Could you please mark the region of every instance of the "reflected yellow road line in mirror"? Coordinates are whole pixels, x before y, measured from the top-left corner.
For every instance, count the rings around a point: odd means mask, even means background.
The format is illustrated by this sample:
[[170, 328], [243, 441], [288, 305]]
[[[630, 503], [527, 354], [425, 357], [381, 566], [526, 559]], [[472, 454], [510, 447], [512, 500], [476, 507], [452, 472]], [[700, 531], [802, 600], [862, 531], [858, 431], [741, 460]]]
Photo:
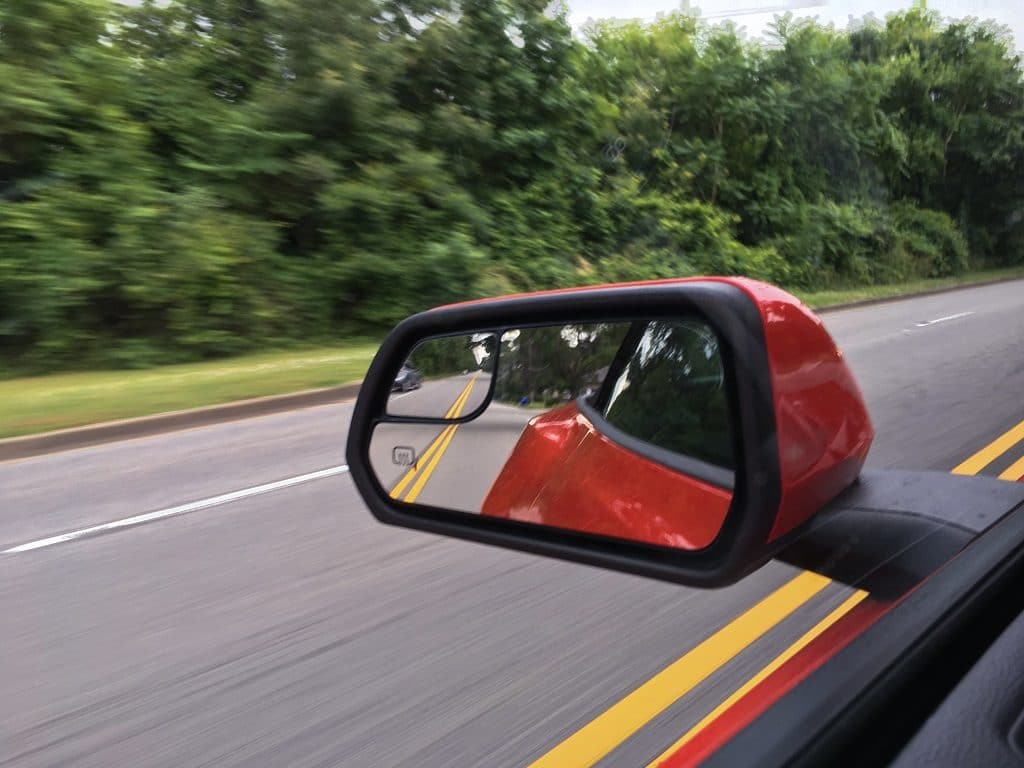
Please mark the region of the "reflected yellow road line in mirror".
[[953, 474], [966, 475], [975, 475], [1001, 455], [1005, 453], [1024, 438], [1024, 420], [976, 453], [952, 470]]
[[594, 765], [630, 736], [686, 694], [831, 583], [830, 579], [811, 572], [802, 572], [736, 618], [608, 709], [532, 764], [529, 768], [582, 768]]
[[429, 479], [451, 441], [457, 428], [456, 426], [447, 427], [447, 433], [442, 442], [439, 448], [411, 488], [404, 500], [410, 503], [414, 502], [422, 491], [426, 483]]
[[[450, 425], [443, 429], [414, 464], [394, 487], [389, 494], [391, 498], [397, 498], [401, 495], [420, 469], [426, 467], [429, 460], [445, 439], [458, 425]], [[468, 399], [476, 380], [475, 373], [447, 411], [444, 418], [449, 419], [459, 417]], [[414, 500], [407, 497], [406, 501]]]
[[441, 431], [423, 453], [390, 492], [390, 497], [394, 499], [398, 498], [403, 492], [408, 484], [413, 480], [420, 468], [424, 466], [434, 452], [439, 446], [452, 427], [448, 426]]
[[646, 768], [655, 768], [675, 753], [729, 708], [840, 619], [848, 613], [869, 594], [861, 589], [851, 595], [841, 604], [768, 664], [688, 731], [676, 742], [649, 764]]
[[[422, 472], [403, 501], [411, 503], [417, 499], [449, 445], [459, 425], [453, 425], [447, 428], [447, 435], [443, 436], [441, 443], [430, 460], [424, 467]], [[476, 380], [476, 376], [474, 375], [453, 411], [450, 418], [459, 418]]]
[[475, 375], [467, 384], [446, 413], [445, 418], [458, 418], [475, 383]]

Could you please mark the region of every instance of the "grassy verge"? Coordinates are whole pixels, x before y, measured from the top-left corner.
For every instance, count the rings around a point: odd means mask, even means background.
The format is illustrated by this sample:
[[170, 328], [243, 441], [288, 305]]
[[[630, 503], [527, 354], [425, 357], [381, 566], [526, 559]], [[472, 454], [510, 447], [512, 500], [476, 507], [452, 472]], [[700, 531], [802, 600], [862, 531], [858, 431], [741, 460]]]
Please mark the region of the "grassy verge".
[[260, 354], [202, 363], [166, 366], [155, 369], [72, 373], [0, 381], [0, 438], [30, 434], [118, 419], [128, 418], [335, 385], [361, 379], [377, 347], [375, 343], [362, 342], [338, 348], [324, 348]]
[[866, 300], [890, 298], [952, 287], [967, 286], [994, 280], [1018, 277], [1024, 278], [1024, 267], [1008, 268], [973, 272], [955, 277], [936, 279], [925, 279], [896, 284], [867, 286], [823, 291], [796, 291], [795, 294], [810, 307], [817, 308]]
[[[31, 434], [117, 419], [128, 418], [335, 385], [361, 379], [378, 345], [362, 341], [336, 348], [323, 348], [261, 354], [203, 363], [167, 366], [154, 369], [60, 374], [0, 381], [0, 438]], [[862, 300], [892, 297], [959, 285], [968, 285], [1001, 278], [1024, 277], [1024, 267], [977, 272], [955, 278], [815, 292], [797, 293], [809, 306], [820, 307]]]

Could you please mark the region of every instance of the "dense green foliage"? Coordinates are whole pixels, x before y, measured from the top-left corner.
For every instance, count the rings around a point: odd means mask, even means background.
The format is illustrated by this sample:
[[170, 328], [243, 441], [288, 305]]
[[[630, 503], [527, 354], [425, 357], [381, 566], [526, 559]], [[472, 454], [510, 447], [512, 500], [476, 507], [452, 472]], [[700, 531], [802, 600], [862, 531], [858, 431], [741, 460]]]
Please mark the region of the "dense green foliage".
[[748, 274], [798, 289], [947, 275], [975, 266], [1024, 263], [1024, 87], [1021, 65], [1005, 32], [981, 22], [947, 22], [918, 9], [842, 32], [782, 17], [771, 40], [758, 43], [679, 14], [650, 25], [605, 24], [574, 40], [564, 19], [545, 16], [546, 0], [185, 0], [122, 7], [107, 0], [6, 0], [0, 7], [0, 349], [6, 371], [194, 359], [345, 334], [374, 334], [413, 310], [466, 297], [587, 282], [709, 273]]

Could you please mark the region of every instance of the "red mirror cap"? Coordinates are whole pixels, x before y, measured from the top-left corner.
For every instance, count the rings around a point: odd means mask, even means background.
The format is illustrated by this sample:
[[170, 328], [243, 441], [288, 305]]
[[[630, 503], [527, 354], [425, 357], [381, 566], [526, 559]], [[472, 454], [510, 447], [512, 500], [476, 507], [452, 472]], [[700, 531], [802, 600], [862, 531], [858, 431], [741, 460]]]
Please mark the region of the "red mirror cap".
[[781, 499], [769, 540], [774, 541], [802, 524], [856, 480], [862, 468], [874, 436], [874, 430], [861, 392], [843, 355], [819, 318], [794, 296], [776, 287], [740, 277], [733, 282], [748, 293], [758, 306], [763, 321], [776, 421], [779, 458]]

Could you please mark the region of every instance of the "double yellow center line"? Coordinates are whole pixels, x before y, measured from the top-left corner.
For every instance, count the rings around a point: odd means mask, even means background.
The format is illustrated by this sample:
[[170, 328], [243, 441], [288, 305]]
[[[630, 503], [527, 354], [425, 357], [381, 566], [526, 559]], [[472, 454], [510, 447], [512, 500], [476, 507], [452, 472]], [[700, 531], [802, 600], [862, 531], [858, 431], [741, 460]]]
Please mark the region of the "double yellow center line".
[[811, 572], [802, 572], [718, 631], [607, 710], [531, 765], [531, 768], [566, 768], [593, 765], [655, 717], [707, 678], [714, 672], [831, 583], [829, 579]]
[[[411, 487], [402, 500], [410, 503], [416, 501], [449, 445], [459, 425], [453, 424], [445, 427], [390, 492], [391, 498], [398, 499], [412, 482]], [[475, 374], [469, 381], [446, 413], [444, 419], [457, 419], [461, 414], [476, 382]]]
[[[1021, 422], [953, 469], [953, 474], [968, 475], [975, 475], [998, 458], [1006, 453], [1024, 439], [1024, 421]], [[1024, 477], [1024, 456], [1022, 456], [998, 476], [1001, 480], [1017, 480]]]
[[837, 622], [867, 597], [868, 593], [862, 590], [856, 590], [832, 611], [751, 678], [649, 764], [648, 768], [655, 768], [665, 761], [695, 737], [709, 725], [753, 689], [777, 670], [831, 626]]
[[[803, 571], [602, 713], [529, 766], [533, 768], [587, 768], [597, 763], [645, 725], [832, 583], [830, 579], [811, 572]], [[867, 591], [855, 590], [835, 609], [749, 679], [678, 740], [649, 764], [648, 768], [654, 768], [691, 740], [715, 719], [866, 598]], [[1024, 439], [1023, 421], [955, 468], [954, 474], [975, 475]], [[1003, 479], [1016, 480], [1024, 475], [1023, 456], [999, 476]]]

